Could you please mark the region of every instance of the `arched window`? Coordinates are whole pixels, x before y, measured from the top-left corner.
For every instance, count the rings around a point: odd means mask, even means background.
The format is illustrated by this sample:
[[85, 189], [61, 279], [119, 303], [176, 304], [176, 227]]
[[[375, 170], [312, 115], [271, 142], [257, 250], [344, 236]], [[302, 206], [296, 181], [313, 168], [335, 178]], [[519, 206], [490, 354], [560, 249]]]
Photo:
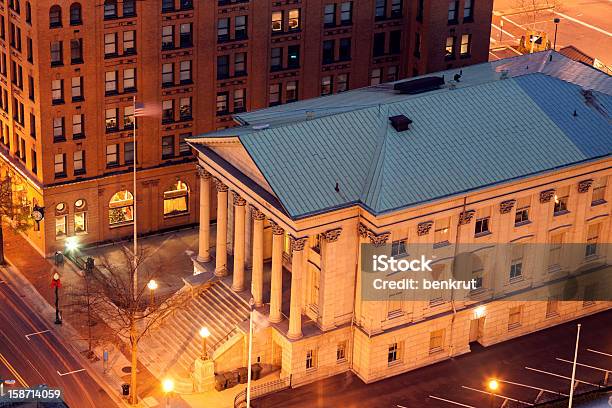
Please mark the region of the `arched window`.
[[170, 187], [170, 189], [164, 192], [164, 216], [169, 217], [188, 213], [189, 209], [188, 205], [189, 195], [189, 190], [187, 185], [182, 181], [177, 179], [177, 182]]
[[54, 28], [63, 26], [62, 25], [62, 11], [60, 6], [59, 5], [55, 5], [50, 8], [49, 14], [50, 24], [50, 28]]
[[55, 234], [56, 238], [61, 238], [66, 236], [67, 234], [68, 207], [65, 202], [59, 202], [55, 207]]
[[73, 25], [78, 25], [82, 24], [82, 9], [80, 3], [73, 3], [70, 7], [70, 24]]
[[105, 0], [104, 5], [104, 19], [109, 19], [118, 17], [117, 16], [117, 4], [116, 0]]
[[74, 231], [76, 234], [85, 233], [87, 232], [87, 214], [86, 210], [87, 204], [84, 199], [79, 199], [75, 201], [74, 206], [75, 211], [74, 216]]
[[117, 192], [113, 195], [109, 203], [109, 224], [112, 226], [127, 223], [131, 223], [133, 220], [133, 208], [134, 202], [132, 193], [126, 190]]

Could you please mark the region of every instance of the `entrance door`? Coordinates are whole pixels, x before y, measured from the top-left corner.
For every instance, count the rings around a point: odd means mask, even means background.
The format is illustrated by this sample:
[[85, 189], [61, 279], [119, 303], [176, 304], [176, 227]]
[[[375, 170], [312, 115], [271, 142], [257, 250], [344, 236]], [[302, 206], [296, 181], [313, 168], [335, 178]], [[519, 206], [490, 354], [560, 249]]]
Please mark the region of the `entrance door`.
[[484, 321], [485, 317], [484, 316], [477, 319], [472, 319], [470, 322], [470, 328], [469, 341], [470, 343], [475, 342], [479, 342], [481, 339], [483, 332], [484, 325]]

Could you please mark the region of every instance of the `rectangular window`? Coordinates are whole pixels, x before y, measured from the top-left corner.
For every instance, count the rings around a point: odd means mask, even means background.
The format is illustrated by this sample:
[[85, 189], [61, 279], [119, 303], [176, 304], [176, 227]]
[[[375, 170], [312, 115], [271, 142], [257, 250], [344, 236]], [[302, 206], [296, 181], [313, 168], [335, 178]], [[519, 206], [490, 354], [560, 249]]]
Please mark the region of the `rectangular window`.
[[280, 94], [280, 84], [276, 83], [278, 84], [271, 84], [269, 88], [269, 105], [272, 106], [277, 105], [281, 103]]
[[62, 103], [64, 102], [63, 93], [63, 80], [59, 79], [61, 80], [52, 80], [52, 85], [51, 83], [52, 91], [52, 102], [53, 104]]
[[434, 239], [435, 245], [446, 244], [449, 242], [450, 230], [450, 217], [448, 217], [443, 219], [435, 221]]
[[222, 19], [218, 19], [217, 26], [217, 41], [220, 42], [228, 41], [230, 39], [229, 36], [229, 28], [230, 22], [229, 18], [220, 18]]
[[401, 36], [402, 34], [401, 30], [395, 30], [390, 32], [389, 47], [389, 53], [392, 54], [399, 54], [401, 51]]
[[300, 64], [300, 46], [298, 45], [291, 45], [287, 47], [287, 67], [291, 69], [298, 68], [299, 68]]
[[174, 2], [174, 0], [162, 0], [162, 12], [167, 12], [174, 11], [175, 7]]
[[596, 180], [593, 184], [592, 196], [591, 201], [591, 206], [593, 206], [604, 203], [606, 202], [605, 197], [606, 193], [607, 177], [603, 177]]
[[316, 368], [315, 353], [315, 351], [311, 349], [306, 352], [306, 370], [308, 370]]
[[386, 0], [376, 0], [375, 7], [375, 19], [378, 20], [382, 20], [386, 18]]
[[387, 69], [386, 82], [392, 82], [397, 80], [398, 78], [398, 67], [396, 66], [388, 66]]
[[131, 55], [136, 53], [136, 46], [135, 33], [134, 29], [129, 31], [124, 31], [123, 34], [123, 53], [126, 54]]
[[104, 19], [109, 19], [116, 18], [117, 16], [117, 6], [115, 1], [105, 1], [104, 4]]
[[460, 3], [456, 0], [450, 0], [448, 4], [448, 22], [449, 24], [458, 22], [457, 21], [457, 15], [458, 3]]
[[564, 239], [564, 233], [559, 233], [551, 236], [549, 245], [548, 264], [548, 269], [551, 271], [559, 270], [561, 266], [562, 246]]
[[335, 86], [338, 93], [347, 91], [349, 89], [348, 78], [348, 74], [338, 74], [336, 77]]
[[296, 30], [300, 29], [300, 9], [291, 9], [293, 10], [289, 10], [288, 17], [288, 26], [289, 30]]
[[61, 153], [59, 154], [55, 154], [54, 159], [54, 169], [55, 177], [65, 177], [66, 173], [65, 162], [65, 154]]
[[588, 258], [597, 256], [597, 247], [600, 230], [600, 224], [592, 224], [588, 226], [587, 235], [587, 243], [585, 249], [585, 257]]
[[105, 110], [105, 124], [106, 132], [110, 132], [118, 130], [117, 115], [117, 108], [110, 108]]
[[109, 71], [105, 73], [105, 92], [108, 96], [108, 94], [113, 94], [117, 92], [117, 72], [115, 71]]
[[430, 335], [429, 350], [430, 354], [433, 353], [438, 352], [443, 350], [445, 331], [445, 329], [441, 329], [431, 332]]
[[370, 85], [377, 85], [381, 83], [381, 70], [380, 68], [376, 68], [372, 70], [370, 76]]
[[180, 62], [180, 66], [179, 79], [181, 84], [188, 83], [192, 82], [192, 73], [191, 66], [192, 68], [192, 63], [191, 59], [186, 61], [182, 61]]
[[516, 205], [515, 222], [515, 226], [523, 225], [529, 222], [529, 213], [530, 207], [531, 197], [525, 197], [517, 200]]
[[134, 123], [134, 107], [132, 105], [124, 107], [124, 116], [123, 123], [124, 129], [133, 129]]
[[568, 212], [568, 207], [567, 207], [569, 199], [569, 186], [565, 186], [567, 187], [560, 188], [555, 192], [554, 199], [554, 215], [560, 215]]
[[86, 212], [78, 212], [74, 214], [74, 230], [75, 234], [79, 234], [86, 233], [87, 231], [87, 223]]
[[124, 92], [128, 92], [136, 90], [136, 72], [135, 68], [127, 68], [129, 69], [124, 69], [123, 74], [123, 88]]
[[465, 56], [469, 56], [471, 52], [471, 34], [463, 34], [461, 37], [460, 54], [465, 57]]
[[73, 153], [73, 162], [74, 174], [76, 175], [85, 173], [85, 152], [82, 150], [78, 150]]
[[123, 8], [122, 12], [124, 17], [131, 17], [136, 15], [136, 9], [135, 4], [136, 0], [123, 0]]
[[281, 11], [274, 11], [276, 12], [272, 12], [271, 23], [272, 31], [275, 32], [282, 32], [283, 28], [283, 12]]
[[551, 317], [558, 316], [559, 302], [558, 298], [553, 296], [554, 297], [549, 297], [546, 308], [546, 316], [547, 318]]
[[247, 38], [248, 36], [247, 17], [248, 16], [245, 15], [241, 16], [236, 16], [235, 21], [234, 38], [237, 40], [242, 40]]
[[174, 100], [163, 100], [162, 103], [162, 123], [166, 123], [173, 122], [174, 120]]
[[298, 100], [298, 98], [297, 81], [288, 81], [286, 84], [286, 102], [293, 102]]
[[72, 118], [72, 138], [74, 139], [78, 139], [84, 137], [83, 119], [83, 115], [81, 114], [75, 114]]
[[322, 54], [322, 63], [325, 64], [329, 64], [334, 62], [335, 58], [335, 40], [325, 40], [322, 45], [323, 49]]
[[511, 249], [512, 253], [510, 268], [509, 277], [511, 281], [520, 279], [522, 276], [523, 257], [524, 245], [522, 244], [513, 244]]
[[276, 47], [271, 49], [271, 62], [270, 60], [271, 67], [271, 71], [274, 71], [281, 70], [283, 66], [283, 48], [281, 47]]
[[475, 235], [477, 236], [486, 234], [490, 233], [490, 208], [486, 208], [478, 211], [477, 217], [475, 224]]
[[51, 66], [56, 66], [63, 65], [63, 46], [62, 41], [53, 41], [50, 46], [51, 64]]
[[179, 99], [179, 114], [180, 120], [191, 120], [192, 118], [192, 98], [190, 97], [184, 97]]
[[180, 43], [180, 47], [184, 48], [185, 47], [190, 47], [193, 45], [192, 24], [190, 23], [189, 23], [180, 24], [179, 30], [180, 32], [180, 37], [179, 39]]
[[332, 93], [332, 77], [330, 76], [326, 76], [321, 79], [321, 94], [322, 96], [329, 95]]
[[56, 238], [66, 237], [67, 233], [67, 216], [63, 215], [64, 216], [57, 216], [55, 219], [55, 232]]
[[474, 0], [465, 0], [464, 7], [463, 22], [468, 22], [473, 21], [473, 6]]
[[350, 37], [348, 38], [344, 38], [340, 39], [339, 44], [339, 60], [342, 61], [347, 61], [351, 59], [351, 39]]
[[117, 54], [117, 33], [107, 33], [104, 37], [104, 51], [105, 57], [109, 57], [116, 56]]
[[408, 255], [406, 248], [406, 240], [398, 240], [392, 242], [391, 252], [391, 256], [395, 257], [396, 258], [404, 257]]
[[452, 36], [448, 36], [446, 40], [445, 47], [445, 58], [448, 59], [453, 59], [455, 55], [455, 43], [456, 37]]
[[348, 25], [352, 24], [352, 5], [353, 5], [352, 1], [345, 1], [340, 4], [340, 20], [342, 25]]
[[323, 22], [325, 27], [331, 27], [335, 26], [336, 16], [336, 5], [334, 4], [326, 4], [324, 7], [324, 15]]
[[64, 125], [64, 118], [62, 117], [56, 117], [58, 118], [53, 118], [53, 136], [54, 142], [62, 141], [66, 140], [65, 136]]
[[166, 64], [162, 64], [162, 86], [169, 86], [174, 84], [174, 64], [170, 63], [164, 63]]
[[583, 307], [593, 306], [596, 302], [597, 296], [596, 297], [597, 293], [598, 284], [590, 284], [586, 286], [584, 290]]
[[118, 145], [116, 144], [106, 145], [106, 163], [107, 167], [115, 166], [119, 164], [119, 160]]
[[166, 136], [162, 137], [162, 159], [166, 159], [174, 157], [174, 136], [170, 135], [171, 136]]
[[71, 93], [72, 101], [79, 101], [83, 100], [83, 95], [82, 91], [83, 83], [83, 78], [81, 77], [72, 77], [71, 80]]
[[373, 57], [377, 57], [385, 55], [385, 35], [384, 31], [379, 33], [375, 33], [374, 35], [373, 44]]
[[230, 112], [229, 111], [229, 104], [228, 102], [229, 96], [228, 92], [220, 92], [222, 93], [217, 93], [216, 100], [216, 111], [217, 115], [225, 115]]
[[162, 50], [166, 50], [173, 49], [174, 47], [174, 26], [170, 25], [168, 26], [163, 26], [162, 29]]
[[244, 112], [246, 109], [246, 90], [244, 89], [235, 89], [233, 95], [233, 112], [235, 113]]
[[234, 54], [234, 76], [241, 76], [246, 75], [246, 54], [245, 52], [242, 52]]
[[516, 306], [516, 307], [512, 307], [509, 311], [508, 330], [511, 330], [515, 328], [520, 327], [521, 323], [522, 306]]
[[134, 163], [134, 143], [132, 142], [126, 142], [124, 145], [124, 162], [126, 165], [130, 165]]
[[186, 139], [192, 137], [191, 133], [183, 133], [179, 134], [179, 154], [182, 156], [187, 156], [191, 155], [191, 149], [189, 145], [188, 144]]
[[399, 360], [399, 348], [398, 343], [392, 343], [388, 348], [388, 364], [390, 365]]
[[402, 1], [404, 0], [392, 0], [391, 3], [391, 17], [393, 18], [397, 18], [402, 17]]
[[82, 39], [74, 39], [70, 41], [71, 47], [71, 64], [78, 64], [83, 62], [83, 60]]
[[347, 346], [347, 341], [343, 341], [337, 344], [336, 357], [337, 362], [341, 362], [346, 360]]

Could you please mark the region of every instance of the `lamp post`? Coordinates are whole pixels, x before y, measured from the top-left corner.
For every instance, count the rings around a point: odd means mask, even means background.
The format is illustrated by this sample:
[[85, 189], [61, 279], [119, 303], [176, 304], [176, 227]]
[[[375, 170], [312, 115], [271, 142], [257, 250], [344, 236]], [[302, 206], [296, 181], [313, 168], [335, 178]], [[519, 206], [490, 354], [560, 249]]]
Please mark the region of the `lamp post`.
[[249, 316], [249, 335], [248, 356], [247, 379], [246, 407], [246, 408], [250, 408], [251, 392], [252, 370], [252, 359], [253, 337], [253, 312], [255, 308], [255, 302], [252, 297], [249, 302], [249, 309], [250, 307]]
[[211, 334], [208, 328], [204, 327], [202, 327], [199, 332], [200, 337], [201, 335], [202, 341], [202, 347], [201, 358], [202, 360], [206, 360], [208, 359], [207, 346], [207, 339], [210, 335]]
[[490, 392], [490, 406], [491, 408], [494, 406], [494, 402], [495, 392], [499, 387], [499, 383], [496, 379], [492, 379], [488, 381], [487, 386]]
[[51, 287], [55, 289], [55, 305], [56, 313], [55, 324], [62, 324], [61, 315], [59, 307], [59, 289], [61, 286], [60, 275], [56, 271], [53, 275], [52, 280]]
[[557, 37], [558, 25], [560, 21], [560, 18], [556, 17], [553, 21], [555, 25], [554, 40], [553, 46], [553, 50], [556, 51], [556, 45]]
[[155, 305], [155, 301], [154, 292], [158, 287], [158, 285], [156, 281], [152, 279], [148, 282], [147, 286], [150, 291], [150, 306], [152, 309]]
[[164, 393], [166, 397], [166, 408], [170, 408], [170, 393], [173, 391], [174, 387], [174, 382], [171, 378], [167, 378], [162, 381], [162, 388]]

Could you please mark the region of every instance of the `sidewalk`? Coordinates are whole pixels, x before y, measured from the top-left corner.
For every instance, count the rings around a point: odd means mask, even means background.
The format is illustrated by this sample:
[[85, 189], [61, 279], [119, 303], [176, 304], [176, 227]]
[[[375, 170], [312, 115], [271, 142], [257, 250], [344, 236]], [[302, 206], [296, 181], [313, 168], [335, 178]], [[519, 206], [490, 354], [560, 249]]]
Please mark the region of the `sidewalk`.
[[[4, 249], [6, 261], [10, 264], [9, 279], [15, 283], [15, 287], [20, 288], [32, 309], [52, 322], [55, 318], [54, 293], [50, 286], [52, 275], [56, 269], [61, 277], [60, 304], [66, 303], [65, 295], [62, 299], [62, 293], [81, 284], [80, 272], [68, 261], [61, 267], [56, 268], [52, 261], [42, 257], [28, 242], [25, 238], [5, 227], [4, 231]], [[84, 366], [112, 398], [121, 406], [131, 406], [120, 396], [121, 384], [129, 382], [130, 354], [121, 340], [115, 338], [105, 324], [97, 324], [92, 327], [92, 338], [96, 339], [93, 349], [95, 356], [85, 358], [88, 347], [86, 325], [83, 325], [83, 319], [74, 314], [68, 308], [63, 313], [63, 325], [53, 327], [58, 336], [68, 345], [75, 348], [75, 355], [80, 357]], [[140, 407], [158, 407], [165, 406], [165, 399], [161, 392], [159, 382], [140, 362], [138, 368], [139, 395], [141, 399]], [[172, 398], [172, 406], [178, 408], [186, 408], [190, 406], [177, 396]], [[108, 351], [108, 367], [104, 369], [103, 350]]]

